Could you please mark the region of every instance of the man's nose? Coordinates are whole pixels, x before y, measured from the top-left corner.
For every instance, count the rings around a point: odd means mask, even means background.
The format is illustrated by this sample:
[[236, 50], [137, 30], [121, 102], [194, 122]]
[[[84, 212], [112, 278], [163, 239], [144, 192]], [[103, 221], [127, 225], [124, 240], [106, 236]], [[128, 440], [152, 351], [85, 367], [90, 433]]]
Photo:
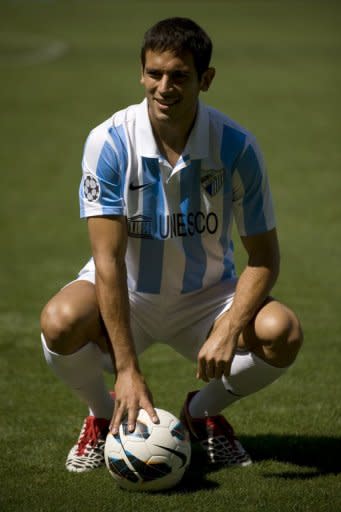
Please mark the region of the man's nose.
[[161, 79], [159, 83], [159, 92], [162, 93], [166, 93], [170, 90], [172, 89], [172, 81], [168, 74], [164, 74]]

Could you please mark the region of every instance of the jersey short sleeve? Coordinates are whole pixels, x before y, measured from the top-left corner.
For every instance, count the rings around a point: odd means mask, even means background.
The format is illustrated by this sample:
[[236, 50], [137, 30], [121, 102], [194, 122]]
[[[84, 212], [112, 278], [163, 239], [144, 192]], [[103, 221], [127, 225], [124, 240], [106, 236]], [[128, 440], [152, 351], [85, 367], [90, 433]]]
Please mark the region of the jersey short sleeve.
[[253, 136], [248, 136], [246, 140], [245, 146], [236, 164], [233, 174], [233, 212], [238, 231], [241, 236], [250, 236], [266, 232], [274, 228], [276, 223], [271, 192], [269, 182], [262, 155], [256, 140]]
[[112, 134], [114, 129], [110, 120], [92, 130], [85, 144], [82, 162], [82, 180], [79, 188], [80, 216], [84, 218], [92, 216], [111, 215], [123, 215], [125, 210], [122, 189], [122, 168], [123, 164], [120, 160], [120, 153], [115, 144], [115, 139]]

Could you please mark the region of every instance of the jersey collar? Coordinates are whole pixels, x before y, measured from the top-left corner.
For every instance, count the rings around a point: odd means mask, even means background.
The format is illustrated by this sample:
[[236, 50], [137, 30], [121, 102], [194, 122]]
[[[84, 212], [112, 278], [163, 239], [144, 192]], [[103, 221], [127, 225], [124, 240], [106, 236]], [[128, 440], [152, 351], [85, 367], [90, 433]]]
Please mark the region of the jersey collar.
[[145, 157], [154, 158], [158, 158], [161, 156], [154, 137], [148, 113], [148, 107], [147, 100], [146, 98], [137, 106], [136, 123], [136, 128], [137, 132], [136, 143], [138, 148], [138, 152], [141, 156]]
[[190, 133], [186, 146], [183, 152], [184, 157], [193, 160], [198, 159], [202, 159], [208, 157], [209, 151], [208, 145], [209, 143], [209, 115], [207, 107], [200, 101], [198, 101], [198, 110], [195, 122], [193, 127]]

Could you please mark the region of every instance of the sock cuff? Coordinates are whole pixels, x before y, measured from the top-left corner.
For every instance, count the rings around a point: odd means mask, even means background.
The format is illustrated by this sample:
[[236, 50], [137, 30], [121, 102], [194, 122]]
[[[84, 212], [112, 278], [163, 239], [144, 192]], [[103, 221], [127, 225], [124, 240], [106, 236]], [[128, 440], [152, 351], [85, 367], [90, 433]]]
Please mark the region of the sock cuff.
[[65, 355], [57, 353], [51, 350], [47, 345], [45, 337], [43, 333], [41, 333], [41, 338], [42, 346], [44, 354], [46, 361], [50, 364], [52, 360], [62, 360], [64, 366], [68, 366], [72, 367], [75, 360], [79, 361], [84, 360], [84, 362], [88, 362], [91, 359], [95, 364], [100, 361], [101, 357], [101, 352], [98, 346], [92, 342], [88, 343], [82, 347], [77, 351], [71, 354]]
[[100, 418], [105, 418], [110, 419], [113, 412], [113, 400], [108, 391], [103, 376], [101, 363], [102, 359], [102, 353], [99, 347], [93, 342], [89, 342], [79, 350], [69, 355], [64, 355], [54, 352], [48, 348], [44, 335], [41, 333], [41, 340], [44, 354], [46, 361], [54, 372], [75, 394], [79, 398], [89, 406], [90, 414]]
[[251, 352], [250, 351], [250, 355], [252, 359], [258, 366], [262, 366], [269, 371], [273, 371], [275, 373], [281, 374], [289, 368], [291, 366], [281, 367], [277, 367], [272, 365], [263, 359]]
[[[222, 381], [225, 389], [231, 390], [235, 387], [244, 388], [240, 395], [249, 394], [254, 386], [260, 389], [266, 385], [276, 380], [289, 368], [287, 367], [275, 367], [262, 359], [251, 352], [238, 352], [235, 356], [231, 366], [231, 371], [229, 377], [222, 376]], [[241, 381], [243, 374], [247, 374], [246, 381]]]

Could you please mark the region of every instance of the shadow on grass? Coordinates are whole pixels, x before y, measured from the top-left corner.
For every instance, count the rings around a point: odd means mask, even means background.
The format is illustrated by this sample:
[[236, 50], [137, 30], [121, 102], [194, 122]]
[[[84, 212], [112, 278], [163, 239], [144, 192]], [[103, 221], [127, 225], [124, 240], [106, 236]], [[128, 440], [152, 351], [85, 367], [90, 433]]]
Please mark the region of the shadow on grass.
[[[259, 462], [274, 461], [298, 466], [297, 471], [291, 469], [287, 471], [273, 472], [262, 472], [264, 478], [278, 478], [302, 480], [307, 480], [330, 474], [341, 474], [341, 459], [340, 454], [341, 438], [333, 437], [288, 435], [264, 434], [265, 435], [244, 436], [239, 439], [250, 454], [255, 464]], [[178, 493], [191, 493], [203, 490], [212, 490], [219, 487], [219, 483], [205, 479], [210, 474], [222, 468], [218, 466], [207, 466], [203, 461], [199, 453], [194, 452], [189, 470], [177, 488]]]
[[291, 470], [287, 472], [269, 473], [264, 474], [265, 477], [273, 477], [291, 479], [309, 479], [330, 474], [337, 474], [341, 473], [341, 459], [340, 455], [341, 437], [310, 436], [265, 434], [264, 435], [248, 436], [241, 437], [241, 442], [249, 452], [254, 462], [259, 462], [269, 460], [292, 464], [300, 467], [295, 471]]

